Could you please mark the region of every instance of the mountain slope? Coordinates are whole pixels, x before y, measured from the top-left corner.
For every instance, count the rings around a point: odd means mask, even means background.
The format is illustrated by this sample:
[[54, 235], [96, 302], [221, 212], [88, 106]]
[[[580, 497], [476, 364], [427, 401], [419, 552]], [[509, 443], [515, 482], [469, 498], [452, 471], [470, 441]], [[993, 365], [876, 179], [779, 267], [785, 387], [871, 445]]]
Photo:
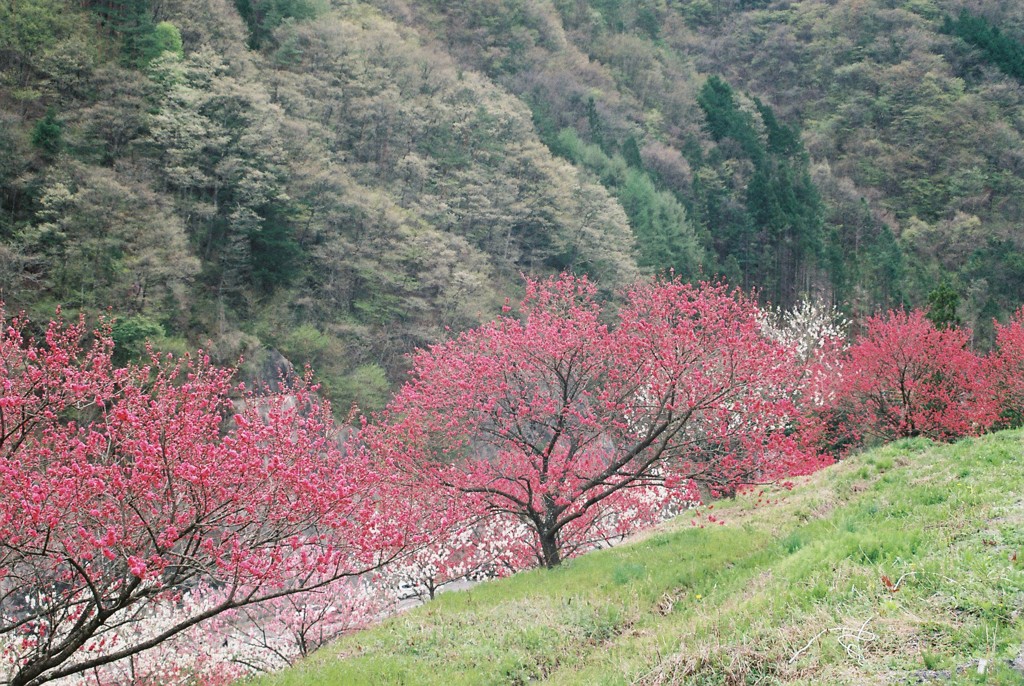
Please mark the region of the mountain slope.
[[[823, 292], [861, 312], [906, 301], [921, 303], [944, 277], [958, 289], [965, 321], [987, 329], [989, 318], [1014, 305], [1024, 281], [1020, 206], [1021, 84], [1015, 74], [1024, 73], [1024, 17], [1017, 3], [952, 0], [777, 1], [749, 0], [626, 3], [609, 0], [466, 0], [457, 3], [399, 0], [373, 0], [375, 4], [432, 34], [463, 64], [486, 74], [530, 104], [540, 133], [550, 142], [559, 130], [570, 129], [628, 164], [631, 148], [640, 152], [633, 162], [685, 205], [689, 222], [708, 250], [705, 266], [728, 274], [733, 281], [762, 287], [773, 301], [786, 304], [802, 289]], [[699, 103], [706, 78], [719, 76], [735, 90], [738, 104], [763, 142], [774, 118], [800, 134], [820, 206], [796, 183], [805, 169], [792, 158], [787, 169], [764, 165], [737, 136], [716, 136]], [[946, 19], [964, 11], [1001, 35], [1002, 57], [949, 29]], [[769, 169], [775, 192], [763, 195], [756, 182]], [[610, 174], [577, 157], [606, 183]]]
[[[423, 45], [416, 33], [361, 3], [280, 8], [290, 21], [247, 15], [267, 30], [251, 36], [236, 6], [218, 1], [67, 3], [59, 0], [0, 3], [0, 288], [9, 308], [24, 308], [44, 320], [57, 304], [94, 313], [114, 307], [115, 339], [138, 354], [147, 335], [166, 348], [206, 342], [216, 360], [231, 363], [270, 346], [317, 369], [326, 391], [345, 408], [354, 399], [367, 409], [379, 406], [407, 351], [482, 320], [522, 284], [519, 274], [574, 269], [591, 273], [609, 293], [636, 277], [635, 246], [626, 215], [601, 185], [549, 151], [537, 137], [527, 107], [481, 75], [461, 69], [444, 53]], [[137, 47], [160, 36], [160, 27], [179, 37], [176, 48], [160, 51]]]
[[789, 491], [744, 496], [696, 516], [697, 528], [684, 515], [641, 541], [578, 558], [553, 571], [540, 570], [438, 597], [435, 601], [329, 646], [295, 669], [255, 681], [259, 684], [511, 684], [539, 681], [562, 684], [763, 684], [1024, 683], [1024, 472], [1021, 468], [1024, 433], [1015, 430], [947, 446], [921, 440], [905, 441], [855, 457], [816, 474]]
[[639, 274], [672, 269], [689, 279], [718, 274], [776, 304], [789, 305], [806, 292], [834, 300], [855, 316], [906, 303], [922, 306], [939, 287], [959, 299], [959, 315], [986, 344], [993, 319], [1017, 308], [1024, 283], [1024, 88], [1024, 12], [1013, 3], [990, 0], [687, 0], [458, 0], [0, 0], [0, 298], [44, 321], [58, 305], [96, 315], [110, 307], [124, 359], [143, 354], [146, 337], [171, 350], [202, 345], [221, 363], [244, 357], [276, 379], [274, 348], [296, 364], [310, 363], [339, 407], [379, 408], [405, 368], [404, 353], [487, 319], [521, 286], [519, 274], [587, 271], [608, 295]]

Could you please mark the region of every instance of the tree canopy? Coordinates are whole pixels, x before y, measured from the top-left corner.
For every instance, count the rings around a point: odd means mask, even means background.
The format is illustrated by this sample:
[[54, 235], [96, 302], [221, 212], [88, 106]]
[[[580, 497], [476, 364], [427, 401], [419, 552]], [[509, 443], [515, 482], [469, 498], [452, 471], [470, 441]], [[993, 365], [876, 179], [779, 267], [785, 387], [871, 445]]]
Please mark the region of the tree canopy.
[[756, 304], [721, 284], [688, 285], [678, 280], [645, 282], [631, 289], [613, 322], [606, 323], [592, 282], [564, 274], [561, 278], [528, 282], [520, 318], [507, 316], [416, 354], [410, 381], [399, 391], [381, 421], [368, 427], [363, 437], [379, 458], [403, 473], [415, 489], [444, 492], [479, 516], [511, 514], [531, 529], [538, 560], [549, 568], [608, 530], [627, 531], [639, 521], [654, 521], [671, 501], [699, 501], [700, 493], [719, 494], [818, 466], [817, 456], [786, 435], [786, 427], [797, 418], [793, 400], [801, 381], [791, 351], [763, 335]]

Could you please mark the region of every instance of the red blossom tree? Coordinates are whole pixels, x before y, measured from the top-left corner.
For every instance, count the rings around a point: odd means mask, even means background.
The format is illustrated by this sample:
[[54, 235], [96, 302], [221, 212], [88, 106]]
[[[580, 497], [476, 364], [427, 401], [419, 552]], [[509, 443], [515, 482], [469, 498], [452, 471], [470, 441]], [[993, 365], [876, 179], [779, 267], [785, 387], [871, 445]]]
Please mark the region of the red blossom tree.
[[[329, 410], [306, 383], [284, 395], [258, 398], [232, 382], [232, 371], [213, 366], [202, 354], [177, 360], [154, 355], [148, 365], [117, 369], [111, 365], [112, 343], [107, 331], [96, 333], [92, 344], [83, 347], [84, 326], [51, 323], [41, 344], [24, 338], [24, 322], [13, 320], [0, 335], [0, 672], [12, 685], [36, 684], [89, 670], [152, 647], [217, 614], [319, 586], [378, 567], [401, 542], [401, 525], [380, 509], [387, 499], [374, 494], [384, 486], [364, 462], [340, 448]], [[178, 605], [176, 613], [154, 633], [125, 631], [125, 625]], [[191, 611], [179, 598], [200, 585], [218, 590], [217, 601]], [[246, 409], [235, 410], [240, 396]]]
[[845, 430], [859, 439], [869, 436], [889, 440], [905, 437], [923, 436], [937, 440], [950, 440], [961, 436], [981, 433], [994, 423], [996, 411], [980, 360], [969, 348], [970, 330], [958, 328], [937, 329], [922, 311], [890, 311], [884, 316], [874, 316], [867, 321], [866, 330], [850, 347], [842, 370], [837, 377], [839, 387], [836, 398], [836, 411], [845, 418]]
[[[357, 630], [385, 615], [393, 609], [393, 599], [381, 591], [375, 572], [367, 577], [343, 578], [322, 587], [227, 611], [187, 629], [150, 649], [57, 681], [62, 686], [128, 685], [135, 686], [164, 686], [171, 684], [198, 686], [225, 686], [236, 683], [256, 673], [274, 671], [288, 666], [344, 633]], [[183, 617], [202, 613], [220, 603], [228, 589], [197, 586], [175, 599], [148, 605], [145, 614], [103, 636], [106, 642], [89, 652], [95, 655], [149, 639], [178, 624]]]
[[993, 396], [992, 400], [999, 412], [999, 421], [1002, 426], [1018, 426], [1024, 423], [1024, 307], [1020, 307], [1006, 325], [995, 323], [996, 339], [995, 347], [985, 360], [985, 375], [989, 379]]
[[733, 492], [740, 485], [765, 482], [783, 474], [809, 470], [821, 463], [784, 434], [794, 416], [796, 374], [791, 351], [762, 334], [755, 302], [718, 284], [686, 285], [677, 280], [640, 284], [629, 291], [617, 316], [603, 311], [588, 280], [565, 275], [547, 281], [528, 281], [520, 318], [507, 316], [414, 355], [412, 378], [399, 392], [380, 422], [365, 429], [362, 436], [372, 451], [425, 490], [445, 493], [472, 511], [512, 515], [530, 527], [537, 560], [548, 567], [558, 565], [565, 555], [654, 520], [674, 501], [692, 501], [704, 495]]

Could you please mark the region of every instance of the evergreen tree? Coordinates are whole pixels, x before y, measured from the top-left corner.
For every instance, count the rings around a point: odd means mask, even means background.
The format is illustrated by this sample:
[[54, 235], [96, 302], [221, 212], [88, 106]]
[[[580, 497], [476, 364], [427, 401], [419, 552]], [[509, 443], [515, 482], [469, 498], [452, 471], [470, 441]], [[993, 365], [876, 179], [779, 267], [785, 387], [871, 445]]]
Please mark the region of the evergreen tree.
[[810, 265], [823, 264], [824, 211], [819, 194], [810, 177], [807, 158], [796, 129], [779, 122], [772, 109], [754, 98], [754, 104], [767, 136], [761, 137], [752, 115], [741, 109], [730, 85], [714, 75], [707, 79], [698, 96], [698, 102], [705, 114], [707, 129], [716, 142], [735, 141], [754, 169], [746, 184], [745, 211], [722, 215], [724, 199], [705, 195], [704, 206], [709, 228], [717, 233], [716, 248], [723, 263], [732, 254], [743, 271], [743, 281], [746, 286], [760, 285], [772, 301], [789, 306], [804, 287], [804, 276]]
[[958, 327], [963, 323], [957, 315], [957, 310], [960, 300], [960, 295], [953, 287], [948, 279], [944, 279], [939, 285], [929, 293], [927, 298], [928, 308], [926, 316], [939, 330]]
[[622, 146], [622, 156], [626, 163], [631, 167], [642, 170], [644, 166], [639, 146], [635, 137], [631, 135], [627, 137]]
[[46, 157], [51, 158], [57, 155], [63, 148], [63, 125], [57, 118], [55, 110], [51, 107], [47, 111], [44, 117], [37, 122], [33, 130], [31, 140], [33, 145]]
[[951, 34], [980, 49], [986, 58], [1006, 74], [1024, 81], [1024, 43], [1002, 33], [998, 27], [992, 26], [986, 18], [979, 16], [972, 16], [967, 9], [962, 9], [956, 20], [948, 16], [945, 17], [943, 29], [945, 33]]
[[591, 96], [587, 102], [587, 108], [586, 112], [591, 141], [603, 150], [606, 150], [606, 145], [603, 128], [601, 121], [600, 115], [597, 110], [595, 99]]
[[152, 53], [152, 45], [156, 26], [153, 19], [153, 10], [149, 0], [123, 0], [116, 10], [113, 19], [114, 28], [121, 37], [122, 54], [126, 63], [131, 66], [144, 66], [149, 63], [146, 58]]
[[273, 33], [275, 29], [287, 20], [301, 21], [315, 18], [319, 11], [316, 3], [312, 0], [235, 0], [236, 7], [249, 28], [249, 44], [251, 48], [257, 49], [274, 44]]

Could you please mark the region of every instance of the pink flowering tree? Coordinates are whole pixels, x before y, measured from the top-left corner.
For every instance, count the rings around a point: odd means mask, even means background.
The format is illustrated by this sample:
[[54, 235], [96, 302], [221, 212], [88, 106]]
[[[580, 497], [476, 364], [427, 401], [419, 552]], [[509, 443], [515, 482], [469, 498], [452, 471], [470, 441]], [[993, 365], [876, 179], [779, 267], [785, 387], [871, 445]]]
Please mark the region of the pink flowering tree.
[[985, 373], [991, 384], [992, 400], [999, 413], [999, 422], [1001, 426], [1020, 426], [1024, 421], [1024, 307], [1020, 307], [1014, 314], [1006, 325], [995, 323], [996, 339], [995, 349], [987, 356], [984, 366]]
[[459, 523], [442, 532], [435, 532], [429, 543], [420, 547], [389, 567], [381, 579], [399, 599], [414, 596], [422, 600], [432, 599], [444, 587], [459, 581], [480, 581], [488, 578], [503, 577], [533, 565], [536, 561], [533, 549], [529, 546], [530, 532], [519, 520], [505, 515]]
[[786, 434], [797, 414], [792, 402], [798, 381], [791, 349], [763, 335], [756, 303], [720, 284], [687, 285], [677, 280], [643, 283], [629, 290], [617, 316], [601, 308], [594, 287], [587, 279], [564, 275], [556, 279], [529, 281], [519, 317], [506, 316], [415, 355], [411, 380], [401, 389], [380, 422], [365, 429], [362, 436], [373, 452], [426, 489], [445, 494], [482, 514], [510, 515], [528, 526], [539, 563], [551, 568], [586, 542], [619, 535], [652, 520], [675, 501], [687, 502], [814, 468], [819, 463]]
[[326, 586], [301, 593], [283, 596], [266, 603], [239, 608], [219, 617], [213, 628], [192, 640], [198, 647], [208, 643], [211, 636], [223, 646], [220, 660], [240, 666], [249, 673], [274, 671], [291, 665], [344, 634], [360, 629], [384, 617], [394, 608], [394, 597], [382, 585], [377, 573], [365, 576], [339, 579]]
[[981, 433], [993, 424], [997, 411], [980, 358], [969, 349], [970, 330], [958, 328], [939, 329], [920, 311], [890, 311], [886, 315], [872, 317], [867, 321], [866, 330], [849, 348], [839, 382], [836, 400], [836, 408], [845, 418], [846, 430], [859, 439], [873, 437], [888, 440], [906, 437], [923, 436], [939, 441]]
[[[365, 577], [344, 578], [319, 588], [228, 611], [188, 628], [150, 649], [52, 682], [64, 686], [85, 686], [127, 684], [134, 686], [168, 686], [174, 684], [198, 686], [225, 686], [257, 673], [274, 671], [288, 666], [330, 641], [380, 618], [393, 608], [393, 599], [382, 591], [376, 573]], [[109, 647], [137, 643], [164, 632], [179, 622], [181, 618], [203, 612], [221, 602], [226, 590], [198, 586], [171, 602], [149, 604], [146, 612], [133, 621], [124, 623], [104, 637], [103, 645], [93, 652], [99, 654]]]
[[[87, 345], [83, 326], [51, 322], [41, 343], [26, 338], [24, 322], [14, 319], [0, 332], [0, 672], [11, 685], [36, 684], [87, 671], [140, 653], [222, 613], [320, 587], [380, 566], [403, 544], [401, 518], [382, 509], [388, 502], [378, 476], [362, 459], [340, 447], [329, 411], [307, 384], [300, 383], [286, 395], [257, 398], [232, 381], [232, 371], [215, 367], [202, 355], [177, 359], [154, 355], [147, 365], [116, 369], [111, 364], [112, 343], [108, 331], [98, 331]], [[126, 625], [169, 610], [171, 618], [156, 632], [127, 632]], [[217, 601], [203, 604], [181, 602], [197, 586], [218, 590]]]

